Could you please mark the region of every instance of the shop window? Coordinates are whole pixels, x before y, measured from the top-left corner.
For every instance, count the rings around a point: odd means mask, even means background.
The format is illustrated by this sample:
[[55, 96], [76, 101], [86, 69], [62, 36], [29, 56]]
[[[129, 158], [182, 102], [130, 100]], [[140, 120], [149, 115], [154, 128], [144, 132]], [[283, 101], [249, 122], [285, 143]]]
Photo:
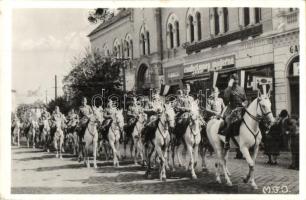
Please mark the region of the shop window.
[[228, 13], [228, 9], [227, 8], [223, 8], [223, 12], [224, 26], [224, 32], [227, 32], [229, 28]]
[[197, 27], [197, 32], [198, 40], [201, 40], [201, 16], [199, 12], [196, 13]]
[[179, 23], [177, 20], [175, 23], [176, 37], [177, 42], [176, 40], [177, 43], [177, 46], [180, 46], [180, 40], [179, 27]]
[[214, 23], [215, 33], [215, 35], [218, 35], [220, 31], [219, 24], [219, 19], [218, 8], [213, 8], [213, 13], [214, 21], [215, 25]]
[[243, 9], [244, 13], [243, 11], [244, 17], [244, 26], [248, 26], [250, 23], [250, 15], [249, 8], [245, 8]]
[[189, 24], [190, 38], [190, 42], [193, 42], [194, 40], [194, 22], [193, 24], [194, 21], [192, 16], [189, 16]]
[[174, 43], [173, 38], [174, 40], [173, 28], [172, 24], [169, 24], [169, 34], [170, 44], [170, 48], [171, 50], [174, 46]]
[[291, 61], [288, 67], [289, 67], [288, 75], [289, 85], [289, 89], [290, 89], [289, 93], [291, 108], [291, 115], [294, 116], [299, 116], [299, 56], [297, 56]]
[[255, 8], [255, 23], [259, 23], [261, 20], [261, 9], [259, 8]]

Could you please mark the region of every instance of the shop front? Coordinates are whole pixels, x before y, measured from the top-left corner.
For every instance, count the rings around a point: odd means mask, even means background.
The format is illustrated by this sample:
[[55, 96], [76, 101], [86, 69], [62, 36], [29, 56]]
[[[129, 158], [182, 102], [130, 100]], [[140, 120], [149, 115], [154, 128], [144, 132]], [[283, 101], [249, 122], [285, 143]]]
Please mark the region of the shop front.
[[165, 81], [166, 85], [169, 85], [170, 87], [168, 94], [176, 94], [177, 91], [181, 88], [182, 88], [183, 70], [183, 66], [181, 65], [176, 65], [178, 66], [169, 67], [165, 68], [164, 75], [165, 73]]

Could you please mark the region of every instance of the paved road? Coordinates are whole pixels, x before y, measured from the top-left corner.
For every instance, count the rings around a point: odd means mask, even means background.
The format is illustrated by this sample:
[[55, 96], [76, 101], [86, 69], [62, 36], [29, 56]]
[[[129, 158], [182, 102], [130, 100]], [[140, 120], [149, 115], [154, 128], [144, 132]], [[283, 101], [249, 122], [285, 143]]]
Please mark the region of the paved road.
[[256, 167], [256, 181], [259, 187], [259, 190], [253, 190], [247, 185], [242, 182], [242, 177], [246, 174], [248, 167], [244, 160], [237, 160], [233, 159], [235, 153], [230, 153], [229, 169], [232, 174], [231, 179], [233, 183], [232, 187], [225, 186], [225, 184], [216, 184], [213, 168], [214, 170], [214, 157], [207, 158], [209, 172], [201, 172], [199, 167], [197, 172], [198, 180], [191, 180], [189, 174], [182, 169], [179, 169], [175, 172], [169, 172], [167, 182], [161, 182], [159, 181], [157, 172], [153, 174], [153, 178], [149, 180], [144, 177], [145, 171], [143, 167], [134, 165], [129, 159], [120, 162], [121, 166], [118, 168], [113, 167], [111, 162], [98, 160], [98, 169], [91, 168], [87, 170], [82, 163], [78, 163], [75, 158], [68, 154], [64, 154], [63, 160], [57, 159], [53, 153], [49, 153], [43, 152], [39, 149], [30, 149], [23, 147], [12, 147], [12, 193], [19, 194], [52, 194], [56, 193], [67, 194], [128, 194], [132, 193], [137, 194], [170, 194], [215, 193], [219, 194], [226, 193], [254, 193], [275, 192], [279, 189], [279, 193], [293, 193], [295, 194], [299, 192], [299, 171], [286, 169], [290, 162], [290, 158], [289, 153], [281, 153], [278, 166], [269, 166], [265, 164], [267, 158], [261, 153], [259, 154]]

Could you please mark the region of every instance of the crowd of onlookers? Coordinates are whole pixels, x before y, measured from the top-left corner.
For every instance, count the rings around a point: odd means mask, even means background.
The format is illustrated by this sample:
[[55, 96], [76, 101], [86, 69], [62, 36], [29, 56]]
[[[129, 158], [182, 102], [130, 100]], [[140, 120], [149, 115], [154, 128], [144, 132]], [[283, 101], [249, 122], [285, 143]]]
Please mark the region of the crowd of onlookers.
[[286, 110], [282, 110], [277, 118], [275, 123], [270, 129], [266, 131], [262, 131], [263, 133], [263, 144], [264, 152], [268, 157], [267, 164], [274, 165], [278, 165], [278, 158], [282, 150], [286, 151], [290, 151], [292, 155], [292, 161], [289, 167], [291, 169], [299, 169], [299, 119], [296, 117], [291, 117]]

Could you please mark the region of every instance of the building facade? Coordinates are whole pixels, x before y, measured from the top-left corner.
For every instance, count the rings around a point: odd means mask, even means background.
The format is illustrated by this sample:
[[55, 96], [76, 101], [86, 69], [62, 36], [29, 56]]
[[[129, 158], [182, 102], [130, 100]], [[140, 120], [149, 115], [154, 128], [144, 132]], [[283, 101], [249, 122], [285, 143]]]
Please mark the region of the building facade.
[[294, 8], [195, 8], [139, 8], [135, 9], [123, 9], [116, 15], [99, 26], [89, 34], [92, 48], [97, 49], [104, 55], [111, 55], [119, 57], [131, 57], [131, 62], [126, 73], [126, 81], [127, 90], [136, 90], [140, 93], [144, 93], [150, 89], [158, 87], [162, 84], [170, 85], [170, 93], [174, 93], [186, 82], [190, 83], [194, 95], [200, 92], [209, 95], [211, 88], [216, 85], [222, 92], [227, 86], [229, 75], [236, 72], [239, 76], [241, 86], [245, 88], [247, 95], [251, 100], [257, 96], [257, 87], [260, 80], [264, 79], [272, 84], [272, 88], [265, 86], [265, 90], [272, 89], [272, 98], [273, 110], [276, 115], [283, 109], [287, 109], [290, 113], [298, 115], [299, 107], [299, 10]]

